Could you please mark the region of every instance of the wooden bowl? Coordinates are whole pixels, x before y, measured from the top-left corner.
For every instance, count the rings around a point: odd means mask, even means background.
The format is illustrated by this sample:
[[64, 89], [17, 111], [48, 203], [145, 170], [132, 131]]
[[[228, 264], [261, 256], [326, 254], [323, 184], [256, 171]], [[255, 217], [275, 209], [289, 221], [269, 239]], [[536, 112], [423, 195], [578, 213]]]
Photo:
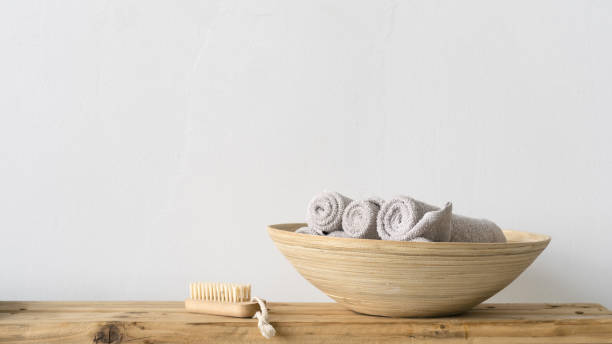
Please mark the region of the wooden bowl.
[[304, 278], [337, 302], [354, 311], [366, 314], [396, 317], [428, 317], [452, 315], [462, 313], [489, 298], [505, 287], [521, 274], [547, 246], [550, 240], [549, 236], [510, 230], [504, 230], [508, 243], [406, 242], [328, 237], [294, 233], [299, 228], [306, 224], [279, 224], [269, 226], [268, 233], [278, 248]]

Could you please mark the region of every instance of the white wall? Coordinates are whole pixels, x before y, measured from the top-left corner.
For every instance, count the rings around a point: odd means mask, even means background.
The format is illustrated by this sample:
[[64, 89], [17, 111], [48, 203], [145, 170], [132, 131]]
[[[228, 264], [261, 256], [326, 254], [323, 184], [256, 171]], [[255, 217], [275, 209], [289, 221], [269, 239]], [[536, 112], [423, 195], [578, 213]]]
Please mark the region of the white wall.
[[493, 299], [497, 301], [566, 301], [599, 302], [611, 307], [612, 176], [612, 1], [363, 1], [244, 1], [13, 1], [0, 4], [0, 299], [79, 300], [182, 299], [191, 280], [252, 282], [257, 294], [271, 300], [329, 300], [299, 276], [273, 245], [265, 231], [266, 224], [303, 220], [308, 199], [322, 189], [333, 189], [355, 196], [408, 194], [439, 205], [450, 199], [457, 213], [491, 218], [504, 227], [549, 234], [553, 243], [519, 279]]

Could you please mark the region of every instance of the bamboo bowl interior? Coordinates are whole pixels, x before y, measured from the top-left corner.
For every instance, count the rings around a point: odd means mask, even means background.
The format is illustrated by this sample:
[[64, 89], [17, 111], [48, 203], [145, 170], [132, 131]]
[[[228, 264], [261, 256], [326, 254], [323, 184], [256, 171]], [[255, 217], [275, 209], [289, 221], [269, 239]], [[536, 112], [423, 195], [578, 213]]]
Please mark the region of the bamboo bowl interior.
[[504, 230], [508, 243], [406, 242], [328, 237], [294, 233], [304, 223], [275, 224], [268, 227], [268, 232], [277, 247], [303, 277], [334, 300], [348, 308], [360, 313], [396, 317], [423, 317], [444, 316], [462, 313], [489, 298], [508, 285], [526, 269], [550, 242], [550, 236], [511, 230]]

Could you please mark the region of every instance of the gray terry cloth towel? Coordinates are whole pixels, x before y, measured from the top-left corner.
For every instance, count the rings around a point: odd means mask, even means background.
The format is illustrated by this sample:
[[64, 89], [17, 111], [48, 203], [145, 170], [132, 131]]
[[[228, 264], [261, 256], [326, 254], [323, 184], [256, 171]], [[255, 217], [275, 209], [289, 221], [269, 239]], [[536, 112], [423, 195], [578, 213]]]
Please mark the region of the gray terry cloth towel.
[[379, 198], [371, 198], [364, 200], [356, 200], [351, 202], [345, 209], [342, 220], [342, 227], [348, 236], [353, 238], [370, 239], [380, 239], [380, 238], [377, 232], [377, 216], [381, 207], [383, 200]]
[[323, 235], [315, 231], [310, 227], [301, 227], [294, 232], [296, 233], [314, 235]]
[[377, 221], [377, 232], [382, 240], [411, 241], [420, 238], [431, 241], [440, 242], [449, 241], [451, 237], [452, 204], [447, 202], [443, 210], [405, 196], [400, 196], [387, 201], [383, 204], [378, 214]]
[[294, 232], [296, 233], [305, 234], [318, 236], [339, 237], [347, 238], [351, 238], [348, 234], [343, 231], [333, 231], [326, 235], [325, 234], [321, 234], [309, 227], [301, 227]]
[[[452, 214], [452, 206], [449, 202], [442, 211], [436, 207], [405, 196], [401, 196], [385, 203], [381, 209], [377, 222], [379, 235], [385, 240], [411, 240], [418, 236], [434, 241], [481, 242], [506, 242], [505, 236], [498, 226], [489, 220], [472, 218]], [[450, 215], [450, 226], [447, 225], [448, 221], [446, 215]], [[448, 208], [448, 212], [444, 211]]]
[[351, 236], [347, 233], [344, 231], [333, 231], [326, 235], [328, 237], [334, 237], [347, 238], [351, 238]]
[[460, 215], [453, 215], [452, 221], [451, 242], [470, 242], [493, 243], [502, 243], [506, 242], [505, 236], [500, 228], [492, 221], [485, 219], [472, 218]]
[[421, 237], [417, 237], [417, 238], [410, 240], [410, 242], [432, 242], [431, 240]]
[[309, 226], [320, 234], [327, 234], [334, 231], [342, 231], [342, 219], [344, 211], [347, 206], [352, 200], [336, 192], [324, 192], [315, 196], [309, 203], [307, 211], [307, 222]]

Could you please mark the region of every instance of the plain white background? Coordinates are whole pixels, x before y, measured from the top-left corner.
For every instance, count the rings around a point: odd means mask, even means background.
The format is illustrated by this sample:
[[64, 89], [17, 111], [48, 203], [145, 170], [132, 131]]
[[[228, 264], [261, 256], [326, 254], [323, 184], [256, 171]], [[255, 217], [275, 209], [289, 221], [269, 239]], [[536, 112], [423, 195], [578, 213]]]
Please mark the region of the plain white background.
[[612, 307], [612, 220], [610, 196], [612, 189], [612, 1], [366, 1], [13, 1], [0, 4], [0, 300], [181, 300], [189, 280], [251, 282], [255, 293], [270, 300], [321, 301], [330, 300], [300, 277], [276, 249], [266, 234], [266, 224], [303, 220], [308, 199], [323, 189], [338, 190], [352, 197], [410, 195], [435, 204], [452, 201], [456, 213], [491, 218], [503, 227], [548, 234], [553, 238], [551, 245], [519, 279], [493, 299], [498, 302], [557, 301], [599, 302]]

